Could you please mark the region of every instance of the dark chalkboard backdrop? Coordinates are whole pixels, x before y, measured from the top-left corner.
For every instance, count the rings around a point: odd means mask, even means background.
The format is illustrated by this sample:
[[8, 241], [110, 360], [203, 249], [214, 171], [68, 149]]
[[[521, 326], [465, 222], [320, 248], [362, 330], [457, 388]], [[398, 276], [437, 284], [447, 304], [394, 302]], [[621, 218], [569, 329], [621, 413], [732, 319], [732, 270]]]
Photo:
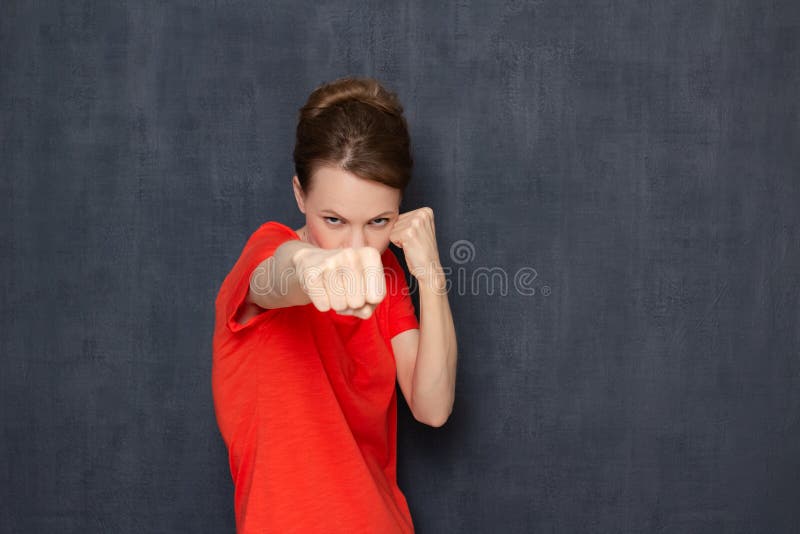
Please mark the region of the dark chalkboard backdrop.
[[0, 206], [3, 283], [0, 390], [0, 530], [11, 533], [232, 533], [232, 488], [225, 449], [216, 427], [210, 385], [213, 299], [249, 234], [268, 219], [299, 227], [303, 222], [290, 190], [296, 111], [317, 84], [346, 74], [375, 76], [401, 96], [411, 129], [416, 171], [402, 208], [433, 207], [442, 262], [450, 270], [451, 301], [460, 343], [456, 407], [447, 424], [438, 429], [415, 422], [400, 396], [397, 473], [419, 532], [796, 532], [800, 530], [800, 83], [800, 2], [743, 1], [317, 2], [216, 1], [38, 2], [4, 0], [0, 5]]

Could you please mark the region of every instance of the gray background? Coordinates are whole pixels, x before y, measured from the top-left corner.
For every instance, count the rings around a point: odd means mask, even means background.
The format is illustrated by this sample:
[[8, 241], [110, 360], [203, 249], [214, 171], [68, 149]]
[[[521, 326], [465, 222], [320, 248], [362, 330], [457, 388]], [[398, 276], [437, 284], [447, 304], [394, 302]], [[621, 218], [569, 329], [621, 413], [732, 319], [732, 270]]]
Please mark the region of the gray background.
[[[302, 225], [290, 188], [295, 113], [314, 86], [344, 74], [373, 75], [399, 94], [410, 122], [416, 167], [402, 208], [433, 207], [442, 262], [468, 287], [450, 290], [460, 349], [455, 411], [444, 428], [415, 423], [401, 397], [399, 408], [399, 478], [419, 532], [796, 532], [800, 527], [800, 180], [799, 133], [800, 5], [796, 1], [503, 2], [21, 2], [0, 3], [0, 148], [3, 294], [2, 321], [0, 528], [5, 532], [232, 532], [232, 487], [224, 446], [216, 428], [210, 386], [213, 299], [249, 234], [265, 220]], [[482, 266], [508, 277], [507, 295], [468, 285]], [[469, 240], [468, 261], [449, 252], [458, 240]], [[517, 272], [527, 273], [522, 290], [513, 284]]]

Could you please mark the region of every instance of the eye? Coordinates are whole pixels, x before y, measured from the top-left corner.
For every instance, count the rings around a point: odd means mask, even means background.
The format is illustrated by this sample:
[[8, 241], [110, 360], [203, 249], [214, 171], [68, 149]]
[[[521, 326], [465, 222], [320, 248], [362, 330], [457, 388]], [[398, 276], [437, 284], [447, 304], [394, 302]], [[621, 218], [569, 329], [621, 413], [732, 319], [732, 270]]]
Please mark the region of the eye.
[[373, 222], [378, 221], [382, 221], [384, 222], [380, 224], [376, 224], [376, 226], [384, 226], [387, 224], [388, 224], [389, 219], [384, 217], [385, 218], [378, 218], [373, 220]]
[[[326, 221], [333, 225], [339, 225], [338, 222], [340, 219], [336, 217], [326, 216], [327, 217], [323, 217]], [[332, 219], [335, 222], [331, 222]]]

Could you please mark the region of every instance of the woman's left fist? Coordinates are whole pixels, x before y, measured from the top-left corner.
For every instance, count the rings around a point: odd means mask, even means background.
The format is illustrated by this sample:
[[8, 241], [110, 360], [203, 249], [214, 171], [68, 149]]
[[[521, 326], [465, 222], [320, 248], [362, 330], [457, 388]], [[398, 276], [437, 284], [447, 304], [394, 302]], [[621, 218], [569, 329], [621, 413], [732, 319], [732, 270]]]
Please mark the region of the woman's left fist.
[[411, 274], [419, 281], [424, 281], [441, 274], [441, 265], [436, 240], [433, 210], [429, 207], [424, 207], [400, 214], [392, 229], [390, 236], [391, 242], [402, 249]]

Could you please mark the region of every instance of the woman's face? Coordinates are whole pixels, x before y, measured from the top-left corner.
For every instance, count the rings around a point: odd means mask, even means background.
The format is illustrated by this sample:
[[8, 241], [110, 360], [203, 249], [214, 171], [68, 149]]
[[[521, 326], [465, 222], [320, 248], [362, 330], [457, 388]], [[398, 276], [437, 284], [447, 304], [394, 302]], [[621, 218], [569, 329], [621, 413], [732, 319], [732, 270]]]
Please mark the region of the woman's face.
[[398, 218], [401, 199], [401, 190], [380, 183], [360, 178], [353, 174], [333, 166], [321, 166], [313, 173], [311, 190], [307, 195], [302, 191], [297, 177], [293, 177], [293, 187], [299, 210], [305, 214], [306, 222], [301, 238], [318, 247], [327, 249], [370, 246], [383, 253], [389, 245], [391, 230]]

